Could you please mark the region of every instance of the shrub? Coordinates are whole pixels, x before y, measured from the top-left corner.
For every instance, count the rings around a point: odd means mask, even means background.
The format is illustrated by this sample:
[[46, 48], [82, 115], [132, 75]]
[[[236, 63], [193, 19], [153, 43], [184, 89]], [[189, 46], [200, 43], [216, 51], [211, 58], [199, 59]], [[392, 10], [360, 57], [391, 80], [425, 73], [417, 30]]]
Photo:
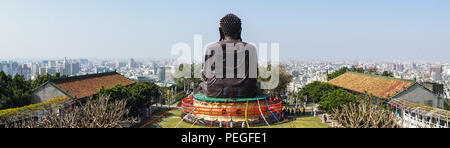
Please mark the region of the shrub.
[[128, 117], [129, 110], [126, 106], [126, 100], [108, 101], [110, 99], [105, 97], [100, 97], [98, 101], [95, 102], [91, 100], [84, 104], [79, 107], [75, 107], [74, 109], [65, 111], [61, 113], [56, 112], [52, 112], [48, 114], [43, 117], [36, 120], [30, 120], [15, 124], [14, 127], [27, 128], [117, 128], [130, 127], [134, 123], [136, 123], [136, 119]]
[[61, 98], [54, 98], [48, 101], [41, 103], [33, 104], [21, 107], [14, 108], [2, 110], [0, 110], [0, 119], [7, 120], [7, 121], [16, 120], [20, 118], [21, 117], [26, 116], [38, 111], [49, 110], [54, 108], [59, 105], [66, 103], [64, 102], [69, 98], [63, 97], [59, 97]]
[[187, 96], [186, 92], [181, 92], [177, 93], [175, 97], [175, 101], [179, 101], [187, 97]]
[[366, 102], [362, 102], [358, 103], [343, 104], [339, 109], [335, 107], [333, 116], [343, 127], [348, 128], [399, 128], [400, 126], [398, 123], [397, 117], [395, 115], [391, 115], [389, 110], [384, 109], [381, 107], [372, 105]]

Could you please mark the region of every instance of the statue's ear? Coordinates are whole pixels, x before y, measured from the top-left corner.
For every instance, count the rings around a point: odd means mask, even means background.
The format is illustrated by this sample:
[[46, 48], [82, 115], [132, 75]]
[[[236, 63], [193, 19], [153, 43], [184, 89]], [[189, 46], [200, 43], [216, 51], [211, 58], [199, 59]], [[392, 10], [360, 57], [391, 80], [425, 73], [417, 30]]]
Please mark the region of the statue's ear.
[[225, 40], [224, 39], [224, 33], [221, 27], [219, 27], [220, 36], [220, 40], [219, 41]]

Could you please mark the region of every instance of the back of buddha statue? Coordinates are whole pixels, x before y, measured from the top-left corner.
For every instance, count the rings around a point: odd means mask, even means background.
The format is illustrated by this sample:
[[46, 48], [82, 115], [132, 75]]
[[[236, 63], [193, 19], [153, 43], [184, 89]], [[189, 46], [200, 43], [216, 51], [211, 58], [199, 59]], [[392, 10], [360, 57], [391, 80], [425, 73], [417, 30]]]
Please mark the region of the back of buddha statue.
[[204, 73], [206, 77], [206, 82], [203, 87], [203, 92], [207, 97], [224, 98], [249, 98], [256, 97], [259, 92], [259, 88], [257, 85], [257, 59], [256, 48], [252, 45], [241, 41], [231, 40], [224, 41], [221, 41], [207, 47], [207, 50], [205, 56]]
[[219, 30], [220, 34], [220, 41], [207, 47], [206, 54], [205, 53], [204, 73], [206, 77], [206, 82], [200, 84], [200, 89], [207, 97], [224, 98], [249, 98], [256, 97], [259, 92], [259, 88], [257, 85], [257, 55], [255, 46], [246, 43], [242, 41], [241, 34], [242, 29], [241, 26], [241, 19], [233, 14], [228, 14], [220, 20], [220, 26]]

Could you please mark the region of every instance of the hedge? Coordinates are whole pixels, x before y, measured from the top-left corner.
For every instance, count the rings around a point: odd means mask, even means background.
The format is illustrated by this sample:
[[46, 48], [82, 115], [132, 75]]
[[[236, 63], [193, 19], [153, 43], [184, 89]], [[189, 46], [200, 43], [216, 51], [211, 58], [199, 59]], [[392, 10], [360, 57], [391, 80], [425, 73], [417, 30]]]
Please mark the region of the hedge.
[[57, 105], [63, 104], [69, 98], [65, 97], [57, 97], [59, 98], [54, 98], [48, 101], [40, 103], [34, 104], [29, 105], [21, 107], [13, 108], [8, 109], [0, 110], [0, 120], [12, 120], [17, 119], [22, 116], [25, 116], [37, 111], [43, 111], [41, 110], [51, 109]]

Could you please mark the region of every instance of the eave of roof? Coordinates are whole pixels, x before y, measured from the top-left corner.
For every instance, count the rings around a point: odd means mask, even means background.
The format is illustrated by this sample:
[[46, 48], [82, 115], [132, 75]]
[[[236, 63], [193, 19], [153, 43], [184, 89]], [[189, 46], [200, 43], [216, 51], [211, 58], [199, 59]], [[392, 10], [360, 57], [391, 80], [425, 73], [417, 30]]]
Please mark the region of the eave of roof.
[[93, 77], [97, 77], [109, 75], [117, 74], [121, 75], [115, 71], [111, 71], [113, 72], [98, 73], [82, 75], [69, 77], [59, 78], [55, 78], [48, 80], [51, 82], [56, 83], [54, 84], [61, 83], [67, 81], [75, 80], [79, 79], [83, 79]]

